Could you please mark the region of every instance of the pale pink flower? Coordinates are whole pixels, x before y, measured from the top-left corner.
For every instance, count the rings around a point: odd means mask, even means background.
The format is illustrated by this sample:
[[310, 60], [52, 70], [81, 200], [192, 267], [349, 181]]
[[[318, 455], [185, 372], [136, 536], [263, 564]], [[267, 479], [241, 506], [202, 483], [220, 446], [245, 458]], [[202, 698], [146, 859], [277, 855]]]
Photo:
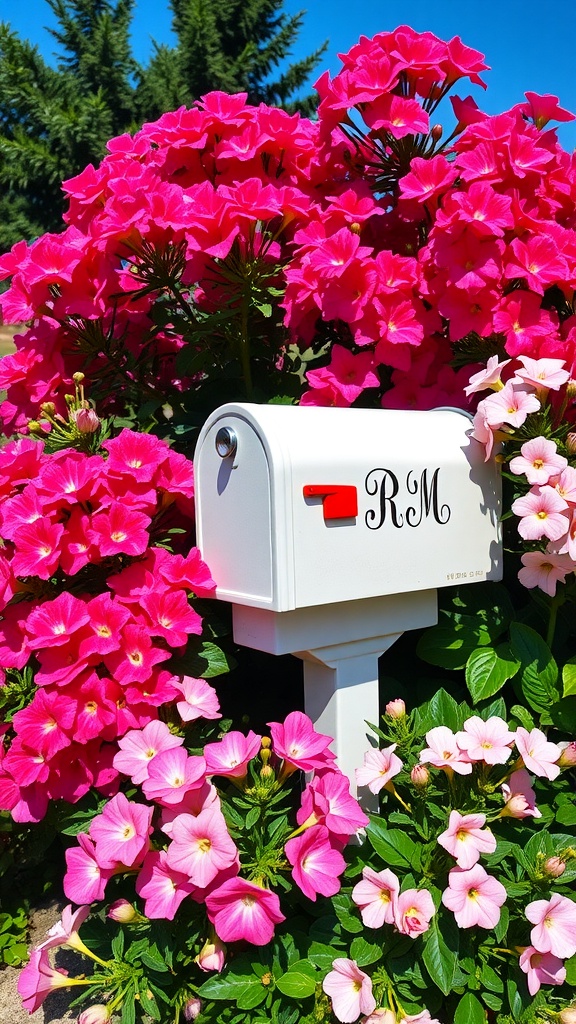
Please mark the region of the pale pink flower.
[[398, 1024], [441, 1024], [436, 1018], [432, 1018], [430, 1012], [426, 1009], [415, 1015], [410, 1015], [402, 1017]]
[[462, 815], [456, 809], [450, 813], [448, 829], [438, 836], [437, 842], [455, 858], [458, 866], [465, 869], [471, 868], [478, 860], [481, 853], [491, 854], [496, 850], [496, 840], [492, 832], [484, 827], [486, 823], [486, 816], [482, 813]]
[[506, 889], [499, 881], [488, 874], [481, 865], [477, 864], [466, 870], [456, 867], [449, 871], [448, 888], [442, 893], [442, 903], [453, 912], [458, 926], [464, 928], [479, 926], [488, 929], [495, 928], [500, 918], [500, 908], [506, 900]]
[[530, 384], [539, 389], [558, 390], [570, 379], [570, 373], [564, 369], [565, 364], [564, 360], [550, 358], [534, 359], [524, 355], [519, 355], [517, 360], [523, 364], [523, 368], [516, 371], [515, 376], [524, 382]]
[[280, 909], [280, 903], [277, 895], [241, 878], [230, 878], [207, 896], [205, 902], [209, 919], [214, 925], [219, 938], [225, 942], [239, 941], [244, 940], [254, 945], [260, 946], [267, 945], [274, 937], [274, 925], [286, 920]]
[[231, 867], [237, 859], [238, 851], [230, 835], [222, 812], [210, 806], [196, 817], [188, 814], [181, 814], [174, 821], [172, 827], [172, 843], [168, 849], [167, 860], [169, 866], [183, 873], [199, 888], [205, 888], [216, 878], [219, 873]]
[[[44, 940], [35, 947], [39, 949], [48, 949], [67, 945], [74, 949], [77, 945], [78, 929], [90, 914], [90, 905], [80, 906], [76, 911], [72, 911], [72, 905], [67, 905], [62, 912], [61, 919], [49, 929]], [[80, 941], [81, 948], [85, 945]]]
[[180, 680], [174, 680], [174, 686], [181, 691], [184, 699], [177, 702], [176, 706], [182, 720], [187, 722], [202, 718], [212, 720], [221, 719], [220, 706], [215, 689], [205, 680], [187, 676], [183, 676]]
[[570, 958], [576, 954], [576, 904], [567, 897], [553, 892], [549, 900], [538, 900], [531, 903], [526, 907], [526, 918], [535, 926], [531, 932], [531, 943], [539, 953], [551, 953], [555, 956], [564, 959]]
[[205, 780], [206, 763], [203, 757], [188, 754], [183, 747], [178, 747], [160, 752], [149, 762], [148, 777], [142, 782], [142, 788], [147, 799], [158, 802], [163, 806], [171, 806], [175, 804], [179, 804], [190, 790], [201, 788]]
[[557, 763], [561, 755], [561, 748], [553, 743], [548, 741], [544, 733], [538, 729], [534, 729], [529, 732], [520, 726], [516, 733], [516, 746], [527, 769], [537, 776], [546, 778], [551, 781], [557, 778], [560, 773], [560, 768]]
[[359, 907], [363, 923], [370, 928], [380, 928], [385, 923], [394, 924], [394, 906], [400, 887], [399, 879], [389, 868], [378, 872], [367, 866], [362, 870], [362, 880], [356, 884], [352, 892], [352, 898], [355, 904]]
[[119, 751], [115, 755], [113, 759], [113, 766], [119, 771], [129, 776], [135, 784], [141, 784], [148, 776], [149, 764], [156, 755], [170, 749], [181, 747], [184, 742], [183, 738], [172, 734], [165, 723], [160, 721], [151, 721], [142, 730], [131, 730], [118, 740]]
[[574, 571], [574, 562], [567, 553], [559, 555], [540, 551], [532, 551], [524, 553], [521, 557], [523, 568], [518, 571], [518, 578], [522, 585], [528, 589], [538, 587], [550, 597], [554, 597], [558, 583], [564, 583], [568, 573]]
[[554, 441], [541, 436], [524, 443], [521, 448], [521, 455], [511, 459], [509, 466], [511, 472], [517, 475], [525, 475], [531, 485], [540, 485], [547, 484], [552, 476], [556, 476], [567, 467], [567, 459], [557, 454], [557, 447]]
[[409, 889], [399, 895], [394, 903], [394, 920], [396, 927], [399, 932], [412, 938], [416, 938], [421, 934], [428, 930], [431, 918], [435, 914], [435, 909], [431, 894], [426, 890]]
[[104, 1004], [93, 1004], [79, 1014], [76, 1024], [108, 1024], [110, 1017], [108, 1007]]
[[530, 784], [531, 780], [527, 771], [523, 768], [512, 773], [508, 782], [502, 785], [502, 793], [506, 804], [500, 813], [500, 817], [510, 816], [519, 819], [529, 816], [538, 818], [542, 816], [535, 803], [536, 795]]
[[506, 360], [500, 363], [497, 355], [489, 357], [485, 368], [471, 376], [469, 384], [464, 388], [465, 394], [469, 396], [470, 394], [496, 386], [493, 390], [499, 390], [501, 386], [501, 373], [505, 366], [509, 364], [511, 360]]
[[401, 760], [394, 753], [397, 743], [381, 750], [373, 749], [365, 753], [363, 767], [355, 769], [356, 779], [358, 786], [368, 786], [371, 792], [376, 794], [388, 784], [392, 778], [400, 772], [403, 766]]
[[370, 977], [360, 970], [356, 961], [341, 957], [333, 960], [332, 969], [325, 977], [322, 986], [325, 993], [330, 997], [334, 1014], [342, 1024], [353, 1024], [361, 1014], [371, 1014], [376, 1008], [376, 1002], [372, 993], [372, 983]]
[[536, 486], [527, 494], [515, 500], [511, 507], [512, 512], [519, 517], [518, 531], [525, 540], [537, 540], [545, 536], [552, 541], [557, 541], [567, 533], [569, 525], [568, 520], [563, 513], [568, 507], [567, 503], [557, 492], [554, 488], [548, 485], [540, 487]]
[[506, 722], [498, 717], [491, 717], [485, 721], [478, 716], [473, 716], [464, 723], [463, 731], [459, 731], [456, 735], [456, 741], [459, 747], [471, 761], [482, 761], [490, 765], [506, 763], [511, 753], [511, 746], [514, 741], [514, 734], [508, 728]]
[[125, 924], [134, 921], [138, 915], [132, 903], [122, 898], [114, 901], [109, 907], [107, 913], [107, 917], [119, 923]]
[[559, 475], [551, 479], [550, 483], [562, 498], [572, 505], [576, 504], [576, 470], [571, 466], [567, 466]]
[[566, 978], [566, 969], [561, 959], [550, 953], [541, 953], [533, 946], [529, 946], [524, 949], [519, 958], [519, 966], [527, 975], [527, 984], [529, 993], [533, 996], [538, 992], [542, 984], [562, 985]]
[[522, 387], [520, 388], [509, 382], [501, 390], [482, 401], [484, 416], [488, 424], [493, 427], [499, 427], [505, 423], [515, 427], [521, 427], [529, 414], [539, 410], [541, 404], [534, 394], [528, 392]]
[[404, 700], [400, 698], [397, 698], [387, 703], [385, 707], [385, 715], [392, 719], [404, 718], [406, 715], [406, 706]]
[[200, 969], [205, 972], [209, 972], [214, 971], [221, 972], [225, 964], [227, 950], [225, 944], [220, 941], [215, 935], [213, 940], [207, 940], [195, 960]]
[[576, 765], [576, 741], [569, 742], [567, 741], [561, 741], [558, 745], [561, 751], [561, 755], [558, 762], [559, 766], [562, 768], [572, 767]]
[[455, 734], [447, 727], [439, 725], [426, 733], [426, 740], [428, 747], [421, 751], [419, 756], [422, 763], [430, 763], [436, 767], [443, 768], [449, 768], [461, 775], [471, 774], [472, 770], [472, 765], [466, 754], [459, 748]]
[[395, 1012], [389, 1009], [383, 1008], [377, 1008], [369, 1015], [362, 1018], [360, 1024], [397, 1024], [397, 1018]]

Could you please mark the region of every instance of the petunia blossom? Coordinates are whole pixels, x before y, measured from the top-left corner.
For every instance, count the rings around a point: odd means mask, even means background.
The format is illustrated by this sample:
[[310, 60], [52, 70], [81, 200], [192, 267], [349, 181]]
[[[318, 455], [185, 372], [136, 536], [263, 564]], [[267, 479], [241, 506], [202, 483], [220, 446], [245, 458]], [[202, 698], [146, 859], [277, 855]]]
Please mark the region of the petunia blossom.
[[442, 893], [442, 903], [453, 912], [458, 926], [462, 928], [481, 927], [488, 929], [494, 929], [500, 919], [500, 908], [507, 899], [506, 889], [498, 880], [488, 874], [481, 865], [477, 864], [467, 870], [457, 867], [450, 869], [448, 880], [448, 888]]
[[412, 888], [400, 893], [394, 903], [394, 923], [399, 932], [412, 938], [416, 938], [429, 929], [431, 917], [436, 913], [432, 895], [425, 889], [419, 890]]
[[263, 946], [271, 942], [274, 935], [274, 926], [286, 920], [280, 909], [280, 902], [276, 894], [240, 877], [229, 879], [207, 896], [205, 902], [209, 920], [213, 923], [219, 937], [223, 942], [246, 941], [254, 945]]
[[391, 779], [402, 770], [403, 764], [399, 757], [394, 752], [398, 744], [394, 744], [381, 750], [373, 749], [365, 753], [363, 766], [355, 770], [357, 786], [367, 786], [371, 792], [377, 794], [390, 783]]
[[371, 1014], [376, 1008], [376, 1001], [372, 993], [372, 983], [370, 978], [360, 969], [355, 961], [340, 956], [333, 961], [332, 969], [323, 980], [322, 986], [325, 993], [330, 997], [334, 1014], [342, 1024], [353, 1024], [361, 1014]]
[[546, 778], [551, 781], [557, 778], [560, 773], [560, 768], [557, 763], [561, 755], [561, 750], [558, 745], [548, 741], [544, 733], [538, 729], [533, 729], [529, 732], [522, 727], [518, 727], [515, 742], [518, 750], [527, 769], [537, 776]]
[[532, 945], [541, 953], [551, 953], [556, 957], [563, 959], [569, 959], [576, 954], [576, 904], [567, 897], [553, 892], [549, 900], [536, 900], [527, 905], [525, 912], [527, 919], [534, 925], [530, 937]]
[[557, 447], [555, 442], [544, 437], [540, 436], [524, 443], [521, 448], [521, 455], [514, 458], [510, 461], [509, 467], [511, 472], [517, 475], [524, 475], [531, 485], [542, 485], [547, 484], [552, 476], [556, 476], [566, 468], [568, 463], [566, 458], [557, 454]]
[[538, 818], [542, 816], [536, 805], [536, 794], [531, 785], [531, 778], [526, 769], [522, 768], [512, 773], [508, 782], [502, 784], [502, 794], [506, 803], [500, 813], [500, 817], [508, 816], [520, 819], [529, 816]]
[[539, 990], [542, 984], [561, 985], [566, 981], [566, 970], [563, 960], [549, 952], [541, 953], [533, 946], [528, 946], [521, 953], [519, 959], [519, 968], [527, 974], [527, 984], [530, 995], [534, 996]]
[[430, 763], [436, 767], [450, 769], [461, 775], [471, 774], [472, 770], [472, 764], [466, 753], [458, 745], [456, 735], [447, 727], [439, 725], [426, 733], [426, 741], [429, 746], [420, 752], [419, 756], [421, 763]]
[[489, 718], [485, 721], [478, 716], [473, 716], [465, 721], [463, 729], [456, 734], [456, 741], [459, 747], [471, 761], [483, 761], [488, 765], [505, 764], [511, 754], [511, 745], [514, 741], [514, 736], [503, 719], [495, 716]]
[[347, 866], [342, 853], [331, 844], [329, 831], [324, 825], [315, 825], [300, 835], [288, 840], [285, 846], [286, 857], [292, 866], [292, 877], [301, 890], [310, 900], [315, 901], [318, 893], [329, 898], [340, 890], [340, 876]]
[[486, 823], [486, 816], [480, 813], [463, 815], [454, 809], [450, 814], [448, 828], [438, 836], [437, 842], [455, 858], [458, 866], [464, 869], [471, 868], [478, 860], [481, 853], [491, 854], [496, 850], [496, 840], [492, 832], [484, 827]]
[[363, 923], [369, 928], [380, 928], [384, 924], [394, 924], [394, 910], [400, 887], [399, 878], [389, 869], [385, 869], [379, 872], [365, 865], [362, 872], [362, 880], [355, 885], [352, 891], [352, 899], [360, 910]]

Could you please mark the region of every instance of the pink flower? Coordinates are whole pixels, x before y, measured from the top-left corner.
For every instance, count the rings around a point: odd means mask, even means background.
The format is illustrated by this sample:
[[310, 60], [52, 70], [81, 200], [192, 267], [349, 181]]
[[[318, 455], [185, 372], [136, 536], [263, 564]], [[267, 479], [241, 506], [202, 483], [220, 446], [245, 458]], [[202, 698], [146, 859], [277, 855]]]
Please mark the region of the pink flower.
[[399, 879], [391, 870], [387, 869], [377, 873], [371, 867], [364, 867], [361, 881], [357, 883], [352, 892], [352, 898], [354, 902], [360, 909], [363, 923], [369, 928], [380, 928], [385, 923], [394, 924], [394, 910], [400, 887]]
[[108, 513], [99, 512], [92, 518], [91, 534], [102, 556], [105, 557], [123, 553], [130, 555], [142, 555], [146, 550], [151, 540], [147, 530], [151, 523], [150, 517], [142, 513], [126, 507], [124, 503], [115, 500], [110, 506]]
[[527, 946], [519, 956], [519, 966], [527, 975], [527, 982], [529, 993], [533, 996], [538, 992], [542, 984], [562, 985], [566, 979], [566, 970], [562, 959], [550, 953], [541, 953], [533, 946]]
[[541, 487], [535, 486], [528, 494], [512, 503], [511, 507], [512, 513], [521, 517], [518, 527], [519, 534], [526, 541], [538, 541], [545, 536], [550, 541], [558, 541], [567, 533], [569, 524], [567, 518], [563, 513], [568, 508], [568, 504], [558, 493], [554, 488], [545, 484]]
[[538, 729], [534, 729], [529, 733], [526, 729], [519, 727], [516, 733], [516, 746], [527, 769], [537, 776], [546, 778], [552, 781], [557, 778], [560, 773], [560, 768], [557, 763], [561, 755], [560, 747], [548, 741], [544, 733]]
[[103, 899], [106, 884], [113, 873], [113, 869], [102, 868], [96, 857], [95, 846], [89, 836], [81, 833], [77, 837], [79, 846], [69, 848], [65, 854], [67, 870], [63, 880], [64, 892], [67, 898], [78, 904], [83, 902], [90, 903]]
[[563, 959], [571, 958], [576, 952], [576, 926], [575, 903], [566, 897], [552, 892], [550, 900], [538, 900], [531, 903], [526, 907], [526, 918], [535, 926], [531, 932], [531, 943], [539, 953], [551, 953], [556, 957]]
[[37, 949], [48, 949], [66, 945], [75, 949], [78, 929], [90, 914], [90, 906], [81, 906], [76, 911], [72, 911], [72, 905], [67, 905], [62, 912], [61, 919], [49, 929], [44, 940], [38, 944]]
[[424, 1010], [415, 1015], [408, 1015], [401, 1018], [398, 1024], [441, 1024], [436, 1018], [432, 1018], [430, 1013], [428, 1010]]
[[528, 589], [538, 587], [550, 596], [554, 597], [558, 583], [564, 583], [568, 573], [574, 571], [574, 563], [568, 554], [558, 555], [540, 551], [532, 551], [523, 553], [521, 560], [523, 567], [518, 573], [518, 578], [522, 585]]
[[512, 459], [509, 464], [511, 472], [517, 475], [525, 475], [529, 483], [540, 485], [547, 484], [551, 477], [557, 475], [567, 467], [567, 459], [557, 454], [557, 446], [554, 442], [543, 437], [539, 437], [526, 442], [521, 448], [521, 455]]
[[436, 767], [443, 768], [448, 768], [462, 775], [470, 774], [472, 770], [472, 764], [459, 746], [455, 735], [450, 729], [444, 726], [438, 726], [426, 733], [426, 742], [430, 745], [419, 753], [421, 763], [430, 763]]
[[171, 830], [172, 842], [168, 849], [167, 860], [169, 866], [183, 873], [200, 889], [207, 888], [220, 872], [227, 870], [236, 862], [238, 851], [230, 836], [222, 811], [209, 807], [196, 816], [181, 814], [173, 821]]
[[225, 777], [244, 778], [247, 773], [249, 762], [259, 753], [262, 737], [250, 731], [246, 737], [238, 731], [229, 732], [218, 742], [206, 744], [204, 748], [204, 755], [206, 759], [206, 775], [219, 775]]
[[201, 970], [207, 972], [214, 971], [221, 972], [225, 964], [227, 950], [225, 945], [215, 936], [213, 941], [207, 940], [195, 960]]
[[323, 734], [317, 733], [310, 718], [301, 712], [296, 711], [289, 714], [283, 723], [268, 723], [271, 733], [274, 753], [292, 767], [307, 771], [312, 771], [332, 764], [335, 758], [329, 749], [332, 738]]
[[470, 381], [468, 386], [464, 388], [465, 394], [469, 395], [475, 392], [490, 388], [494, 385], [500, 385], [501, 371], [509, 364], [510, 360], [505, 360], [500, 363], [497, 355], [496, 355], [489, 357], [485, 368], [470, 377]]
[[136, 881], [136, 892], [145, 899], [144, 913], [148, 918], [173, 920], [179, 906], [186, 897], [194, 891], [195, 887], [184, 872], [177, 871], [168, 864], [166, 851], [150, 851], [145, 858]]
[[522, 768], [512, 773], [508, 783], [502, 784], [502, 793], [506, 804], [500, 813], [501, 817], [509, 816], [520, 819], [530, 815], [537, 818], [542, 816], [535, 804], [536, 797], [535, 792], [530, 784], [530, 777], [527, 771]]
[[493, 853], [496, 849], [496, 839], [490, 830], [484, 828], [487, 817], [483, 814], [474, 814], [462, 815], [456, 809], [450, 813], [448, 829], [438, 836], [437, 842], [455, 858], [458, 866], [464, 869], [471, 868], [478, 860], [481, 853]]
[[181, 747], [183, 743], [183, 738], [173, 735], [164, 722], [155, 721], [148, 723], [142, 730], [129, 730], [118, 742], [119, 750], [114, 757], [113, 764], [116, 769], [130, 777], [135, 784], [141, 784], [148, 776], [149, 765], [156, 755], [170, 749]]
[[442, 893], [442, 904], [453, 911], [458, 927], [467, 928], [478, 926], [489, 929], [495, 928], [500, 918], [500, 908], [504, 903], [507, 896], [505, 888], [498, 880], [489, 875], [481, 865], [477, 864], [468, 870], [456, 867], [449, 871], [449, 887]]
[[206, 680], [185, 676], [179, 680], [175, 680], [174, 685], [182, 694], [184, 699], [177, 702], [176, 706], [182, 720], [186, 722], [193, 721], [200, 718], [215, 720], [221, 718], [220, 707], [216, 691]]
[[564, 360], [547, 358], [535, 359], [520, 354], [517, 359], [523, 364], [523, 368], [517, 370], [515, 376], [524, 382], [530, 384], [539, 389], [558, 390], [570, 379], [570, 372], [564, 368]]
[[254, 945], [260, 946], [267, 945], [274, 936], [274, 925], [286, 920], [280, 909], [278, 895], [241, 878], [234, 878], [228, 880], [207, 896], [205, 902], [208, 915], [222, 941], [227, 942], [244, 940]]
[[361, 809], [357, 801], [350, 793], [350, 780], [340, 772], [327, 770], [321, 776], [315, 776], [302, 795], [302, 805], [297, 814], [297, 821], [300, 826], [307, 822], [311, 824], [324, 824], [332, 834], [347, 838], [368, 824], [369, 819]]
[[12, 570], [17, 577], [36, 576], [47, 581], [53, 574], [58, 566], [60, 555], [60, 545], [64, 529], [62, 525], [51, 523], [48, 518], [42, 518], [28, 525], [24, 525], [19, 529], [15, 540], [16, 550], [11, 564]]
[[412, 938], [416, 937], [428, 930], [430, 921], [435, 912], [434, 904], [430, 893], [426, 890], [408, 889], [399, 895], [394, 904], [394, 923], [399, 932]]
[[536, 396], [527, 392], [524, 388], [515, 387], [512, 382], [508, 382], [503, 389], [483, 400], [483, 409], [486, 419], [490, 426], [497, 427], [501, 426], [505, 423], [517, 427], [522, 426], [529, 414], [539, 410], [540, 403]]
[[316, 825], [306, 830], [302, 835], [289, 839], [285, 846], [286, 856], [293, 868], [292, 877], [301, 890], [310, 900], [315, 901], [318, 893], [328, 897], [335, 895], [340, 889], [340, 876], [345, 869], [346, 863], [340, 851], [331, 846], [329, 829], [322, 825]]
[[159, 803], [163, 806], [170, 806], [180, 803], [188, 791], [200, 788], [205, 780], [206, 763], [203, 757], [191, 755], [182, 747], [175, 747], [158, 753], [149, 763], [148, 770], [148, 776], [142, 783], [142, 789], [147, 799]]
[[356, 961], [345, 958], [337, 958], [333, 961], [332, 969], [325, 977], [322, 986], [324, 991], [331, 999], [333, 1011], [338, 1020], [344, 1024], [353, 1024], [361, 1014], [370, 1014], [376, 1009], [376, 1001], [373, 996], [371, 978], [358, 968]]
[[511, 745], [514, 741], [514, 734], [509, 730], [505, 721], [497, 717], [492, 717], [485, 721], [478, 716], [473, 716], [464, 723], [464, 730], [456, 733], [456, 741], [461, 750], [463, 750], [471, 761], [482, 761], [491, 765], [506, 763], [511, 753]]
[[371, 792], [378, 794], [402, 769], [403, 765], [401, 760], [394, 753], [397, 743], [381, 750], [373, 749], [365, 753], [363, 766], [356, 769], [356, 779], [358, 786], [368, 786]]
[[123, 793], [119, 793], [107, 803], [102, 812], [93, 819], [90, 825], [90, 836], [95, 842], [95, 854], [101, 867], [113, 868], [119, 863], [131, 868], [142, 860], [149, 846], [149, 837], [152, 831], [151, 823], [153, 808], [142, 804], [129, 802]]
[[49, 993], [59, 988], [78, 983], [77, 979], [70, 979], [66, 973], [52, 968], [48, 960], [47, 950], [38, 948], [31, 951], [30, 959], [20, 973], [17, 987], [22, 1000], [23, 1008], [31, 1014], [40, 1007]]

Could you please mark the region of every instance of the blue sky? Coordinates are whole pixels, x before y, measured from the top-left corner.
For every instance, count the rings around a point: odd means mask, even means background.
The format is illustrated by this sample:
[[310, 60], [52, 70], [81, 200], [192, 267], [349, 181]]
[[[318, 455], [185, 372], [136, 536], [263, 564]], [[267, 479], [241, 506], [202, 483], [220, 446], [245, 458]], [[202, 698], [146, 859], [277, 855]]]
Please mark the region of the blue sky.
[[[558, 95], [563, 106], [576, 112], [576, 76], [575, 72], [576, 4], [573, 0], [557, 0], [549, 6], [540, 0], [413, 0], [406, 4], [389, 4], [375, 0], [285, 0], [284, 9], [288, 14], [306, 8], [304, 26], [294, 50], [293, 59], [306, 54], [329, 38], [329, 48], [320, 71], [328, 66], [333, 73], [339, 69], [338, 52], [345, 52], [362, 34], [370, 36], [378, 31], [389, 30], [401, 23], [407, 23], [417, 30], [431, 30], [442, 38], [460, 35], [464, 42], [482, 51], [492, 69], [486, 76], [488, 91], [475, 90], [476, 101], [488, 112], [495, 113], [523, 99], [525, 90]], [[36, 44], [48, 60], [55, 48], [54, 42], [43, 26], [53, 24], [53, 15], [45, 0], [25, 0], [24, 4], [12, 0], [0, 0], [0, 18], [9, 22], [16, 31]], [[165, 0], [137, 0], [133, 26], [133, 44], [136, 57], [145, 63], [151, 51], [151, 38], [163, 43], [171, 41], [169, 9]], [[560, 129], [561, 142], [568, 149], [576, 148], [576, 126], [575, 122]], [[464, 86], [463, 96], [471, 91]]]

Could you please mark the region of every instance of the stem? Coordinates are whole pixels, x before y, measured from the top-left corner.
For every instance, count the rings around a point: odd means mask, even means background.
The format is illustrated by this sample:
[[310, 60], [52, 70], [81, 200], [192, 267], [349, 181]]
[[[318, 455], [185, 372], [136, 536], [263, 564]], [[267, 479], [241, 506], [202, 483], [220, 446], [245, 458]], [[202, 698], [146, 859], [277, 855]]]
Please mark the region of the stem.
[[246, 295], [243, 295], [241, 305], [240, 345], [240, 356], [243, 376], [246, 389], [246, 395], [249, 402], [252, 398], [253, 394], [250, 359], [250, 354], [248, 332], [248, 299]]
[[558, 609], [560, 603], [557, 598], [553, 598], [550, 607], [550, 613], [546, 638], [546, 643], [551, 650], [553, 643], [556, 625]]

